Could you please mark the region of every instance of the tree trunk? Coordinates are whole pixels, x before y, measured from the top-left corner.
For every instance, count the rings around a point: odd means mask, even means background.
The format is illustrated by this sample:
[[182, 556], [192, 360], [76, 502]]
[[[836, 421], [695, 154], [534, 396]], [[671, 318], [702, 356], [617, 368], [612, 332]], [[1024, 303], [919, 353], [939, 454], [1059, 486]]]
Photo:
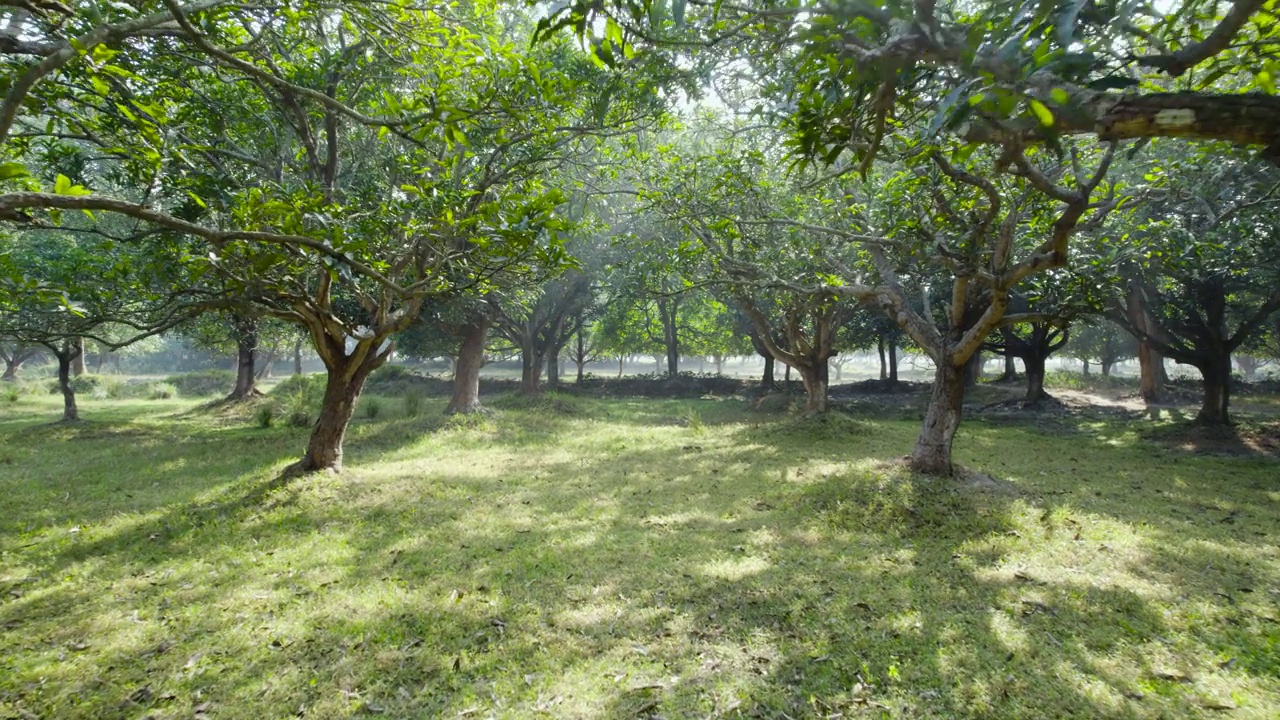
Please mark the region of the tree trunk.
[[1236, 355], [1235, 361], [1242, 373], [1245, 381], [1250, 382], [1256, 381], [1257, 371], [1260, 364], [1256, 358], [1246, 355]]
[[102, 368], [105, 362], [108, 353], [104, 351], [95, 354], [94, 358], [93, 371], [94, 374], [101, 374]]
[[828, 390], [829, 386], [829, 371], [828, 362], [820, 362], [816, 367], [799, 367], [798, 370], [801, 376], [806, 395], [806, 401], [805, 416], [811, 416], [827, 412], [829, 408]]
[[672, 378], [677, 377], [679, 369], [679, 342], [677, 320], [678, 301], [674, 298], [665, 298], [658, 301], [659, 314], [662, 323], [667, 367], [667, 377]]
[[882, 336], [878, 338], [877, 343], [880, 367], [880, 381], [887, 381], [888, 377], [888, 366], [886, 352], [886, 345], [884, 337]]
[[278, 357], [277, 346], [273, 344], [259, 364], [259, 368], [256, 373], [257, 380], [270, 379], [273, 375], [274, 365]]
[[453, 395], [444, 413], [451, 415], [456, 414], [468, 414], [485, 411], [479, 400], [479, 387], [480, 371], [483, 365], [487, 334], [490, 326], [490, 319], [483, 318], [477, 322], [466, 326], [454, 364]]
[[236, 379], [234, 387], [227, 399], [233, 401], [248, 399], [259, 394], [256, 388], [256, 373], [255, 369], [258, 341], [257, 322], [251, 318], [235, 317], [233, 323], [235, 328], [237, 347]]
[[620, 380], [623, 376], [624, 372], [625, 355], [618, 355], [618, 377]]
[[725, 357], [722, 353], [713, 355], [713, 360], [715, 367], [715, 374], [720, 377], [722, 374]]
[[523, 343], [521, 356], [522, 372], [520, 392], [527, 395], [534, 395], [539, 394], [541, 378], [545, 356], [537, 351], [536, 340], [531, 339]]
[[[1016, 380], [1016, 358], [1010, 354], [1004, 355], [1004, 370], [998, 382], [1010, 382]], [[1031, 371], [1028, 368], [1028, 373]]]
[[58, 378], [59, 388], [64, 398], [64, 411], [62, 419], [65, 422], [79, 421], [75, 390], [71, 382], [76, 359], [82, 357], [83, 343], [79, 341], [64, 345], [62, 349], [54, 353], [58, 361]]
[[578, 328], [576, 334], [576, 347], [577, 353], [574, 358], [576, 366], [576, 384], [581, 385], [584, 379], [585, 371], [585, 366], [587, 362], [587, 352], [582, 330], [582, 321], [579, 317]]
[[293, 351], [294, 367], [293, 375], [301, 375], [303, 372], [302, 357], [302, 351], [303, 339], [299, 338], [295, 343]]
[[974, 387], [981, 378], [983, 369], [984, 360], [982, 351], [978, 351], [971, 356], [964, 368], [964, 381], [965, 387]]
[[1114, 365], [1114, 361], [1103, 360], [1101, 363], [1101, 373], [1104, 378], [1109, 378]]
[[776, 391], [777, 387], [775, 376], [775, 359], [770, 355], [764, 356], [764, 366], [761, 385], [762, 391], [766, 393]]
[[0, 378], [0, 381], [16, 381], [18, 372], [25, 359], [15, 353], [15, 355], [5, 359], [5, 369], [3, 374]]
[[559, 382], [560, 378], [559, 371], [559, 348], [552, 347], [546, 354], [547, 387], [553, 390], [559, 387]]
[[791, 365], [784, 363], [784, 388], [786, 393], [790, 395], [792, 391], [791, 370]]
[[1046, 368], [1046, 357], [1033, 353], [1023, 357], [1027, 382], [1027, 391], [1024, 399], [1028, 402], [1034, 403], [1049, 397], [1044, 389], [1044, 383]]
[[1139, 342], [1138, 356], [1140, 367], [1140, 394], [1145, 402], [1152, 403], [1159, 402], [1163, 396], [1164, 390], [1163, 377], [1163, 360], [1151, 345], [1144, 342]]
[[1198, 368], [1202, 374], [1203, 390], [1203, 399], [1201, 408], [1197, 416], [1197, 423], [1209, 425], [1226, 425], [1230, 423], [1228, 410], [1229, 406], [1231, 377], [1230, 376], [1230, 357], [1211, 358]]
[[295, 467], [304, 473], [324, 470], [336, 472], [342, 469], [344, 438], [368, 373], [377, 366], [366, 361], [362, 367], [352, 368], [328, 368], [325, 393], [320, 412], [311, 434], [305, 456]]
[[961, 419], [965, 392], [965, 366], [958, 367], [945, 362], [938, 366], [925, 419], [910, 460], [910, 466], [913, 471], [931, 475], [948, 475], [952, 473], [952, 443]]
[[888, 341], [889, 361], [889, 377], [888, 379], [890, 384], [895, 384], [899, 381], [898, 370], [898, 361], [897, 346], [894, 340]]
[[[1086, 359], [1082, 359], [1082, 373], [1085, 377], [1089, 377], [1091, 375], [1090, 366], [1090, 362]], [[1104, 371], [1104, 376], [1106, 374]]]
[[71, 370], [73, 375], [77, 377], [84, 375], [86, 371], [84, 355], [85, 349], [85, 342], [83, 338], [76, 338], [73, 343], [75, 347]]

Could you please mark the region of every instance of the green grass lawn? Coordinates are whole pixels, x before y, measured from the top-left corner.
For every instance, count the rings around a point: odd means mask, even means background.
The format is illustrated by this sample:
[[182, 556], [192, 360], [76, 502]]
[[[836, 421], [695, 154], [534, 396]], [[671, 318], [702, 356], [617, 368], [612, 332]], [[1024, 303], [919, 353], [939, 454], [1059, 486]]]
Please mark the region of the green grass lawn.
[[83, 424], [53, 426], [58, 398], [26, 396], [0, 407], [0, 717], [7, 718], [627, 718], [783, 717], [1006, 718], [1276, 718], [1280, 712], [1280, 463], [1268, 457], [1213, 457], [1142, 443], [1137, 428], [1109, 421], [1044, 424], [966, 421], [956, 445], [960, 461], [992, 475], [996, 483], [930, 482], [905, 475], [895, 460], [908, 450], [918, 423], [893, 416], [806, 421], [752, 412], [737, 401], [583, 400], [493, 401], [495, 416], [470, 422], [441, 419], [442, 401], [428, 400], [418, 418], [406, 418], [390, 397], [375, 420], [361, 414], [347, 439], [347, 472], [280, 483], [274, 477], [303, 450], [306, 429], [254, 427], [251, 417], [196, 411], [194, 401], [82, 401]]

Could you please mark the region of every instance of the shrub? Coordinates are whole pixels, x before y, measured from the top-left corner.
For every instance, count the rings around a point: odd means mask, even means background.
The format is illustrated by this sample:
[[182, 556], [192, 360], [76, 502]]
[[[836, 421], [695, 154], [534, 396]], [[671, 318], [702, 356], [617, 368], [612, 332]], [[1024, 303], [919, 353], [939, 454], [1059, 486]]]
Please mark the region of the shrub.
[[288, 416], [287, 423], [290, 427], [301, 428], [311, 427], [313, 421], [309, 413], [304, 410], [292, 410]]
[[265, 429], [272, 427], [275, 419], [276, 411], [274, 404], [270, 403], [265, 403], [259, 407], [256, 412], [255, 419], [258, 427]]
[[362, 404], [365, 417], [372, 420], [377, 418], [381, 412], [381, 402], [375, 398], [369, 398]]
[[[70, 382], [72, 389], [77, 393], [91, 393], [101, 387], [105, 384], [105, 378], [97, 375], [84, 374], [79, 376], [73, 377]], [[53, 385], [53, 392], [60, 392], [56, 379]]]
[[402, 395], [403, 407], [405, 416], [409, 418], [417, 417], [421, 413], [422, 400], [422, 396], [416, 393], [410, 392]]
[[146, 394], [148, 399], [155, 400], [160, 400], [171, 399], [177, 397], [179, 393], [176, 387], [172, 384], [164, 382], [154, 383], [147, 386]]
[[125, 396], [125, 385], [122, 381], [111, 378], [97, 378], [97, 381], [93, 384], [89, 394], [92, 398], [99, 400], [108, 399], [119, 399]]
[[301, 395], [318, 402], [322, 399], [326, 381], [325, 374], [308, 374], [304, 375], [293, 375], [282, 381], [273, 387], [269, 394], [279, 397], [290, 397]]
[[236, 373], [228, 370], [204, 370], [178, 374], [167, 377], [163, 382], [175, 388], [176, 393], [186, 397], [204, 397], [218, 394], [229, 393], [235, 383]]
[[21, 393], [19, 388], [15, 386], [9, 386], [4, 389], [3, 395], [5, 400], [11, 403], [16, 403], [19, 399]]

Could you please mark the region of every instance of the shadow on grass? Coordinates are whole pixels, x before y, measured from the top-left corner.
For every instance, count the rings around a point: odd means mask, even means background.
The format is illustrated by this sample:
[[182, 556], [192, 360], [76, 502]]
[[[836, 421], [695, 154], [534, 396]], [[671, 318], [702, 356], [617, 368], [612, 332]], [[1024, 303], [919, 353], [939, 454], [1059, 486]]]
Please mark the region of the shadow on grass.
[[[85, 541], [47, 542], [22, 560], [34, 575], [0, 606], [3, 654], [22, 657], [0, 683], [0, 712], [30, 709], [61, 717], [130, 717], [149, 712], [189, 715], [203, 702], [227, 717], [298, 714], [317, 717], [501, 715], [610, 718], [722, 716], [829, 717], [837, 713], [929, 717], [1182, 717], [1201, 712], [1216, 686], [1196, 686], [1202, 665], [1238, 660], [1217, 673], [1246, 686], [1275, 676], [1264, 604], [1277, 572], [1242, 546], [1275, 523], [1274, 489], [1245, 463], [1184, 467], [1138, 443], [1116, 444], [1111, 431], [1060, 438], [1040, 430], [967, 423], [958, 445], [964, 462], [1009, 479], [1011, 492], [980, 491], [911, 476], [881, 461], [907, 449], [916, 425], [840, 416], [817, 420], [763, 417], [723, 403], [622, 401], [556, 414], [544, 407], [508, 408], [472, 424], [438, 418], [356, 421], [348, 448], [349, 475], [309, 477], [282, 486], [260, 469], [295, 454], [298, 437], [251, 451], [257, 471], [224, 477], [255, 434], [226, 429], [195, 436], [212, 448], [189, 459], [181, 474], [209, 478], [198, 497], [162, 497], [140, 516]], [[1095, 521], [1145, 528], [1142, 545], [1116, 563], [1157, 592], [1071, 572], [1035, 550], [1052, 539], [1103, 554], [1109, 537], [1084, 526]], [[1170, 603], [1205, 605], [1205, 622], [1190, 631], [1167, 619]], [[148, 459], [140, 455], [116, 468], [146, 486]], [[709, 428], [699, 435], [688, 426], [690, 406]], [[172, 458], [191, 456], [192, 447], [169, 441]], [[585, 438], [599, 424], [619, 428], [614, 435]], [[88, 441], [69, 444], [71, 456], [99, 447]], [[400, 453], [417, 462], [378, 464]]]

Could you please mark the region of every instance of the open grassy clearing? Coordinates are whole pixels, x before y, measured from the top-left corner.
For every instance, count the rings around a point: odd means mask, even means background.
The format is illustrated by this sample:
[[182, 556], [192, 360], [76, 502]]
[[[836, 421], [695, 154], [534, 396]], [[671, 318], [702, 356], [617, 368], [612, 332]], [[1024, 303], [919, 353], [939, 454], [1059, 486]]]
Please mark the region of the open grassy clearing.
[[967, 420], [956, 443], [958, 460], [998, 478], [962, 488], [911, 478], [889, 461], [906, 451], [918, 427], [904, 412], [808, 421], [750, 411], [738, 400], [496, 400], [492, 419], [445, 421], [441, 401], [427, 400], [418, 418], [403, 418], [396, 398], [374, 420], [359, 412], [348, 441], [348, 472], [280, 484], [274, 477], [304, 446], [307, 429], [254, 427], [249, 415], [196, 412], [188, 401], [84, 401], [85, 424], [49, 426], [57, 398], [28, 395], [0, 410], [0, 716], [53, 718], [609, 717], [1201, 717], [1272, 718], [1280, 714], [1280, 466], [1272, 457], [1208, 457], [1142, 442], [1136, 424], [1075, 416], [1038, 424]]

